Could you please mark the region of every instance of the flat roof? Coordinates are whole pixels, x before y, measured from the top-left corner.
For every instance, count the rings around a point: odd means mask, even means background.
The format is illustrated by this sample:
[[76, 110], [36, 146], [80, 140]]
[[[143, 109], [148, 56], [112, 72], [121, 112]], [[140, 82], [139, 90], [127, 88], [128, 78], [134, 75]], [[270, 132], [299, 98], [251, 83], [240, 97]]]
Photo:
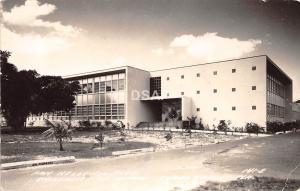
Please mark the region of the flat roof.
[[142, 98], [139, 100], [144, 101], [160, 100], [175, 99], [181, 99], [187, 96], [179, 96], [171, 97], [167, 96], [169, 97], [163, 96], [154, 96], [152, 97]]

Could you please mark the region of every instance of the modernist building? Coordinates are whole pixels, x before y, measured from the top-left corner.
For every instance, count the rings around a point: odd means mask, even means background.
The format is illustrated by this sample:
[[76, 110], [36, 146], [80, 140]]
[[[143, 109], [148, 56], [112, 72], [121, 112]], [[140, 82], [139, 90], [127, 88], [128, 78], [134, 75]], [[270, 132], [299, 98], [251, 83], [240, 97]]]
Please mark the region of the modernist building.
[[[262, 126], [266, 126], [266, 121], [277, 121], [286, 122], [292, 120], [292, 81], [268, 56], [262, 55], [250, 57], [216, 62], [179, 67], [153, 71], [148, 71], [128, 66], [121, 67], [67, 76], [64, 78], [71, 81], [78, 80], [82, 87], [80, 92], [76, 96], [76, 106], [72, 112], [72, 118], [78, 120], [107, 120], [111, 121], [120, 120], [133, 126], [141, 122], [168, 121], [175, 117], [180, 120], [184, 120], [193, 115], [199, 120], [201, 119], [203, 124], [211, 127], [218, 124], [220, 120], [230, 120], [233, 126], [243, 126], [248, 122], [254, 122]], [[59, 111], [56, 115], [60, 117], [67, 117], [65, 113]]]

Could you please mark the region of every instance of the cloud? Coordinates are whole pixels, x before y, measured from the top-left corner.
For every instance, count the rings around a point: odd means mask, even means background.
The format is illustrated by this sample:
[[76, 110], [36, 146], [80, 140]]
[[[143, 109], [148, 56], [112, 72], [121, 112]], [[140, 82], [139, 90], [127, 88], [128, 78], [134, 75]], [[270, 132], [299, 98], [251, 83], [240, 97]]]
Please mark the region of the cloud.
[[170, 48], [171, 49], [166, 49], [166, 50], [162, 48], [155, 48], [157, 49], [152, 49], [151, 51], [152, 53], [157, 55], [160, 56], [165, 54], [170, 55], [174, 54], [174, 50]]
[[[4, 22], [1, 25], [2, 47], [3, 49], [11, 51], [14, 53], [29, 54], [34, 54], [38, 55], [61, 51], [71, 47], [74, 41], [74, 37], [77, 37], [82, 31], [81, 29], [74, 27], [70, 25], [64, 25], [59, 21], [51, 22], [40, 18], [41, 16], [45, 16], [51, 14], [56, 10], [56, 6], [51, 4], [46, 3], [42, 4], [37, 0], [26, 0], [24, 4], [18, 6], [14, 6], [11, 10], [3, 12], [3, 18]], [[30, 27], [30, 32], [20, 32], [16, 26], [26, 27]], [[39, 34], [38, 32], [41, 27], [46, 28], [48, 32], [43, 34]]]
[[170, 47], [178, 49], [179, 48], [183, 48], [187, 54], [196, 59], [201, 59], [207, 61], [211, 61], [229, 59], [238, 58], [243, 56], [254, 51], [257, 46], [263, 42], [260, 40], [256, 40], [250, 39], [245, 41], [239, 40], [236, 38], [229, 38], [218, 36], [218, 33], [206, 33], [202, 36], [186, 35], [182, 35], [174, 38], [174, 40], [170, 43]]
[[23, 26], [36, 27], [43, 27], [47, 28], [52, 29], [52, 32], [56, 32], [62, 35], [70, 36], [74, 36], [78, 34], [81, 30], [70, 25], [63, 25], [60, 21], [52, 22], [46, 21], [40, 18], [41, 16], [45, 16], [50, 14], [54, 12], [56, 10], [56, 6], [55, 5], [44, 3], [46, 4], [42, 4], [37, 0], [25, 0], [25, 4], [18, 6], [14, 6], [11, 10], [7, 12], [3, 12], [3, 15], [4, 23], [11, 25]]

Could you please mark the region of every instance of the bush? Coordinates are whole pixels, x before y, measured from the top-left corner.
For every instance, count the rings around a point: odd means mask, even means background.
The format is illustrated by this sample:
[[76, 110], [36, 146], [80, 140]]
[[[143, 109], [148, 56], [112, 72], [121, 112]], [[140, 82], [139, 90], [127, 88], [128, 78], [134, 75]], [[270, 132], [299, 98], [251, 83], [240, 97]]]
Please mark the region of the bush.
[[273, 122], [267, 122], [267, 132], [274, 133], [282, 131], [285, 131], [285, 127], [283, 123], [281, 122], [275, 121]]
[[220, 121], [217, 127], [218, 130], [221, 131], [227, 132], [228, 130], [228, 125], [225, 120], [220, 120]]
[[257, 134], [263, 132], [263, 130], [258, 124], [250, 122], [251, 123], [248, 123], [245, 125], [245, 129], [247, 133], [255, 133]]
[[92, 127], [92, 125], [90, 121], [89, 120], [85, 120], [83, 121], [79, 121], [79, 126], [82, 128], [87, 128], [88, 129]]

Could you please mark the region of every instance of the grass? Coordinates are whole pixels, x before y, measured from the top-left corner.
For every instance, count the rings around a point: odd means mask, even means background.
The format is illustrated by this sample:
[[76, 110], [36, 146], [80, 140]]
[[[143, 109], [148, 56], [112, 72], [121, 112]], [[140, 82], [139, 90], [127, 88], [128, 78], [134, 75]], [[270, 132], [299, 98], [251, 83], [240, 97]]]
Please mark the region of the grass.
[[174, 133], [172, 141], [166, 141], [165, 136], [167, 132], [159, 132], [151, 131], [147, 132], [130, 131], [126, 131], [125, 142], [120, 140], [120, 138], [125, 138], [117, 131], [104, 131], [104, 136], [105, 136], [103, 148], [100, 148], [99, 144], [94, 138], [97, 132], [79, 131], [75, 131], [73, 135], [73, 139], [63, 144], [65, 151], [59, 151], [59, 146], [54, 139], [44, 139], [39, 133], [23, 134], [11, 135], [13, 134], [1, 134], [1, 147], [2, 163], [41, 159], [49, 157], [53, 157], [74, 156], [78, 159], [86, 159], [112, 156], [112, 152], [117, 151], [154, 147], [155, 147], [157, 151], [162, 150], [167, 150], [177, 148], [184, 148], [188, 146], [205, 145], [232, 140], [240, 139], [242, 136], [222, 135], [217, 135], [198, 133], [193, 133], [191, 138], [186, 134], [180, 132]]

